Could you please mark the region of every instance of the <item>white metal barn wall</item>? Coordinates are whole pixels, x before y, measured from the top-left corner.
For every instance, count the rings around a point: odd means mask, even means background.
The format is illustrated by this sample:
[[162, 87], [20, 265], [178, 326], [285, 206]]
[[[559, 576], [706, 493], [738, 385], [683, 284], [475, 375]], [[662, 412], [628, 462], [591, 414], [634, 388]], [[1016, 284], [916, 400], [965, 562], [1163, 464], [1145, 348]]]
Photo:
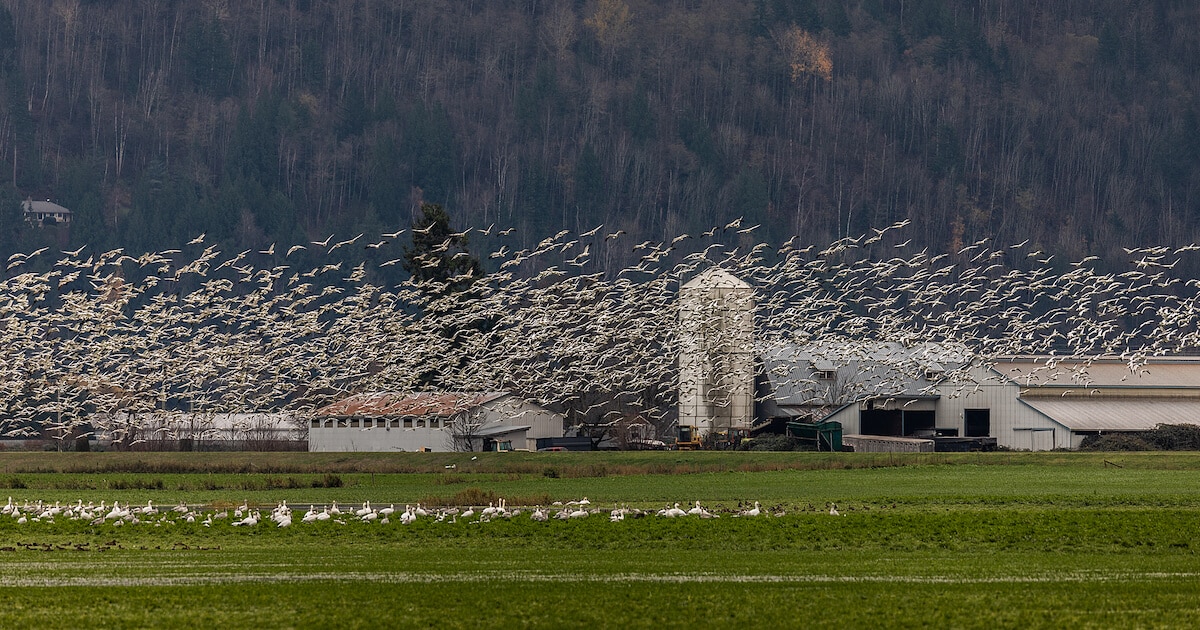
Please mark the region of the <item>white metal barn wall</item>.
[[[938, 388], [940, 396], [934, 404], [936, 428], [955, 428], [961, 437], [966, 435], [965, 412], [969, 409], [986, 409], [989, 413], [989, 436], [997, 438], [998, 446], [1020, 450], [1050, 450], [1056, 448], [1076, 448], [1080, 439], [1075, 437], [1069, 429], [1036, 411], [1020, 400], [1021, 388], [987, 368], [980, 368], [973, 376], [977, 384], [946, 383]], [[862, 405], [855, 402], [837, 410], [826, 419], [841, 423], [844, 434], [861, 434], [860, 412]]]
[[973, 377], [979, 386], [948, 383], [938, 388], [941, 396], [938, 400], [936, 410], [936, 425], [940, 428], [956, 428], [963, 437], [966, 433], [965, 417], [967, 409], [985, 409], [989, 411], [989, 435], [996, 438], [999, 446], [1020, 450], [1046, 450], [1075, 447], [1070, 430], [1034, 410], [1020, 401], [1021, 388], [988, 368], [978, 368]]

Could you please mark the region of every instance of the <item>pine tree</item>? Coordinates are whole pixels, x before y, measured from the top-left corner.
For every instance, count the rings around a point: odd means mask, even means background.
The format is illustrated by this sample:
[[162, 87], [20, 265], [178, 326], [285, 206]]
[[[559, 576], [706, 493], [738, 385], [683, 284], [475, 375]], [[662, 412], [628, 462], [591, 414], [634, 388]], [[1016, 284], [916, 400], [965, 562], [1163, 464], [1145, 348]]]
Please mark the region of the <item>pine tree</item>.
[[468, 250], [468, 232], [451, 232], [450, 217], [441, 205], [433, 203], [421, 203], [422, 217], [413, 224], [412, 231], [413, 243], [405, 248], [404, 267], [417, 282], [449, 292], [458, 292], [468, 287], [481, 277], [483, 272], [479, 259]]

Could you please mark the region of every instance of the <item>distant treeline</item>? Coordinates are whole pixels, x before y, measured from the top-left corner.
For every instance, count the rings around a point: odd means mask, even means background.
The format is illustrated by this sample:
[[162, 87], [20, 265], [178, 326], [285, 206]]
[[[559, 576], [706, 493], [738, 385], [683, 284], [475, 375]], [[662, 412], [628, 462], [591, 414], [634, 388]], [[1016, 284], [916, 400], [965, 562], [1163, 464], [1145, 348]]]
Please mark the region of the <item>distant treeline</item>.
[[[911, 218], [912, 246], [947, 252], [988, 236], [1003, 244], [1025, 240], [1065, 259], [1120, 257], [1122, 244], [1186, 244], [1200, 237], [1200, 6], [1184, 0], [1073, 2], [882, 0], [529, 0], [368, 2], [351, 0], [162, 1], [158, 0], [0, 1], [0, 244], [6, 250], [83, 243], [141, 251], [175, 246], [202, 232], [231, 250], [408, 226], [420, 201], [443, 203], [459, 225], [517, 227], [529, 245], [559, 230], [624, 229], [634, 242], [702, 231], [741, 215], [763, 240], [821, 243]], [[69, 235], [23, 229], [15, 203], [27, 197], [53, 199], [76, 213]], [[615, 265], [637, 260], [627, 247], [603, 254]]]

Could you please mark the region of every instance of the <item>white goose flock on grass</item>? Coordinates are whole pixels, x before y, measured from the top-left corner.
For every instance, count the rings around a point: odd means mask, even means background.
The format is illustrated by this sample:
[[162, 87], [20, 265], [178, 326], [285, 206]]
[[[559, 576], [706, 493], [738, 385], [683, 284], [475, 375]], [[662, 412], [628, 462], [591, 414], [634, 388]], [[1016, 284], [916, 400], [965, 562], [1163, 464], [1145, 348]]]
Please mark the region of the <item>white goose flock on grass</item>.
[[677, 502], [657, 510], [622, 507], [607, 508], [592, 506], [590, 501], [556, 502], [549, 506], [512, 507], [502, 498], [477, 511], [475, 506], [425, 508], [419, 503], [406, 505], [400, 511], [392, 503], [381, 509], [363, 501], [362, 508], [344, 512], [334, 504], [319, 507], [312, 503], [299, 518], [293, 519], [293, 510], [284, 500], [272, 507], [243, 504], [230, 515], [228, 510], [211, 507], [180, 504], [168, 510], [156, 509], [152, 503], [136, 508], [122, 507], [118, 500], [109, 505], [103, 501], [98, 504], [81, 500], [68, 504], [33, 501], [16, 502], [11, 497], [0, 511], [0, 527], [6, 522], [22, 525], [82, 521], [92, 526], [115, 526], [134, 525], [157, 526], [198, 523], [205, 528], [225, 524], [231, 527], [250, 528], [269, 525], [278, 528], [317, 524], [329, 521], [343, 525], [358, 523], [388, 525], [398, 511], [400, 525], [410, 525], [422, 520], [432, 523], [484, 523], [503, 519], [526, 518], [534, 522], [565, 521], [605, 515], [613, 522], [644, 518], [693, 518], [704, 519], [770, 516], [781, 517], [787, 513], [781, 506], [773, 512], [764, 509], [756, 500], [751, 508], [734, 507], [708, 510], [695, 500], [693, 509], [684, 511]]

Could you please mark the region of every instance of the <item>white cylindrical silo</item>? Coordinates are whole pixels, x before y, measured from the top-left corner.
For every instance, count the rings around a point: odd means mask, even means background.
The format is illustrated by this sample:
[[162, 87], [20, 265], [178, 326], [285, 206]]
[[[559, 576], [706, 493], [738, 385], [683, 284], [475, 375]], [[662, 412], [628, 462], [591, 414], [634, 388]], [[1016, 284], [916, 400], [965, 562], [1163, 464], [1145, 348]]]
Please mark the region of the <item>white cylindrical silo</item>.
[[680, 346], [679, 425], [696, 427], [699, 434], [749, 428], [753, 422], [754, 404], [754, 292], [751, 286], [726, 271], [714, 266], [681, 286], [679, 300]]

